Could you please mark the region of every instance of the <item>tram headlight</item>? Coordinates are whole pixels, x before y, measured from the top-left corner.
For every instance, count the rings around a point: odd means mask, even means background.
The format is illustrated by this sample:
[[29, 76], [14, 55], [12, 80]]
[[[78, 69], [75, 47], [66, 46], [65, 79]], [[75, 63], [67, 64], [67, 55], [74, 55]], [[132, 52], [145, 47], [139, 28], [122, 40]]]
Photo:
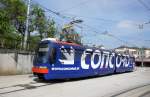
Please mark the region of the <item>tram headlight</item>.
[[45, 66], [39, 66], [39, 68], [48, 68]]

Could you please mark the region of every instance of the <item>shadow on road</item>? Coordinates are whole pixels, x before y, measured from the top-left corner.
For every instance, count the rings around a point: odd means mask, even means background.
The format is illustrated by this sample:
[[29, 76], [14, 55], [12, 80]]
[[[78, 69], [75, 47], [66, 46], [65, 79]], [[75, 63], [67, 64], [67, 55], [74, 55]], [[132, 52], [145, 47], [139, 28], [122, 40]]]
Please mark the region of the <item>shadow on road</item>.
[[48, 80], [40, 79], [37, 77], [33, 79], [35, 82], [40, 83], [49, 83], [54, 84], [59, 83], [72, 82], [77, 81], [88, 80], [93, 79], [106, 77], [113, 76], [120, 74], [131, 73], [129, 72], [125, 72], [123, 73], [118, 73], [103, 75], [98, 75], [85, 77], [77, 78], [73, 78], [59, 79], [54, 79]]

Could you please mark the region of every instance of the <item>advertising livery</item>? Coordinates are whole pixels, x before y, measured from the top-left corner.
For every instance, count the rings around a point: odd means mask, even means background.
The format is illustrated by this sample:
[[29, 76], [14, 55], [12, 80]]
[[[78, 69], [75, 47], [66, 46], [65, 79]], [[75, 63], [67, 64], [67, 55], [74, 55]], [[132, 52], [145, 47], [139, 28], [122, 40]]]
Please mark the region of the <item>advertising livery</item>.
[[57, 41], [56, 39], [48, 38], [49, 39], [45, 39], [40, 42], [39, 45], [34, 61], [34, 65], [32, 69], [33, 73], [39, 77], [47, 80], [52, 79], [56, 79], [75, 78], [85, 77], [89, 76], [102, 75], [117, 73], [133, 71], [134, 67], [135, 61], [134, 57], [127, 55], [118, 54], [118, 53], [107, 50], [104, 50], [92, 47], [85, 47], [77, 44], [64, 42]]

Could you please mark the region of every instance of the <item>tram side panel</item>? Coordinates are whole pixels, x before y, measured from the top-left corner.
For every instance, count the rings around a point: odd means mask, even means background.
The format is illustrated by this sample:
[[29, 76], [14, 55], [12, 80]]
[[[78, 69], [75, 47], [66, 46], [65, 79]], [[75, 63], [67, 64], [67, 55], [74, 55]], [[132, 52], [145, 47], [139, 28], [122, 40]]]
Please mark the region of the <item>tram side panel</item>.
[[78, 69], [80, 69], [76, 66], [79, 64], [75, 64], [74, 56], [74, 52], [73, 49], [68, 46], [64, 46], [58, 45], [56, 47], [57, 51], [56, 60], [55, 64], [50, 64], [49, 71], [49, 73], [45, 75], [46, 79], [60, 79], [67, 78], [71, 78], [78, 77], [74, 75], [76, 74]]
[[106, 51], [102, 50], [101, 53], [101, 59], [100, 66], [99, 75], [111, 74], [114, 73], [115, 67], [115, 53], [108, 51]]
[[115, 69], [115, 54], [108, 51], [105, 51], [105, 52], [101, 50], [86, 49], [83, 51], [84, 52], [80, 54], [77, 59], [79, 61], [77, 62], [80, 66], [80, 68], [79, 72], [80, 76], [84, 76], [85, 77], [87, 76], [102, 75], [113, 73], [114, 73]]
[[[106, 52], [98, 50], [88, 49], [79, 48], [81, 49], [75, 49], [73, 50], [74, 56], [75, 57], [71, 59], [71, 54], [72, 51], [67, 50], [73, 47], [69, 47], [63, 46], [64, 47], [60, 47], [60, 49], [57, 49], [57, 61], [56, 63], [51, 65], [51, 67], [49, 67], [49, 72], [50, 73], [46, 74], [46, 78], [54, 79], [69, 78], [73, 78], [84, 77], [98, 75], [103, 75], [107, 74], [114, 73], [115, 67], [115, 58], [114, 53], [110, 53], [109, 51]], [[70, 58], [70, 59], [68, 58], [69, 56]], [[60, 58], [63, 57], [65, 58]], [[69, 53], [70, 55], [68, 55]], [[65, 60], [62, 60], [63, 59]]]
[[129, 71], [133, 71], [134, 67], [133, 69], [134, 65], [134, 59], [133, 61], [134, 57], [129, 57], [131, 56], [127, 55], [116, 54], [116, 67], [115, 71], [116, 73], [120, 73]]

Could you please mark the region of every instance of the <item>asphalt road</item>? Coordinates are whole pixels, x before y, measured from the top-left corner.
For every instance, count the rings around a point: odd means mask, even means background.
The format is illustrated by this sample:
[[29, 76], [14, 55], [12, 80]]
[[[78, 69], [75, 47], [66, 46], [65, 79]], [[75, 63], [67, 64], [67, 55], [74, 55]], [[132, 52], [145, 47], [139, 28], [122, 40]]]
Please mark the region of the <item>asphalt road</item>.
[[0, 76], [0, 97], [150, 97], [150, 68], [138, 68], [133, 72], [105, 76], [88, 78], [79, 79], [64, 81], [60, 80], [48, 81], [41, 81], [31, 75], [25, 75], [5, 76]]

